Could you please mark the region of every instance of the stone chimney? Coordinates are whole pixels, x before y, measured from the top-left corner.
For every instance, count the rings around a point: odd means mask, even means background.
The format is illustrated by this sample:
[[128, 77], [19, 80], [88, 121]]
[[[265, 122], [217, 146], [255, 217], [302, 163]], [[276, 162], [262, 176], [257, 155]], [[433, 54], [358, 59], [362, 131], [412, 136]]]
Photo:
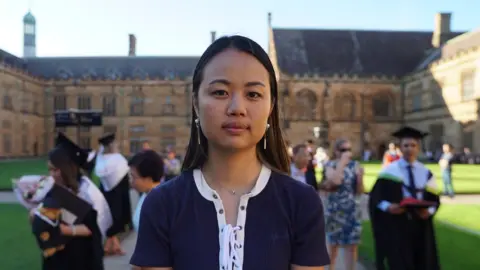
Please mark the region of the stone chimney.
[[213, 43], [216, 39], [216, 31], [211, 31], [211, 43]]
[[127, 55], [132, 56], [136, 56], [136, 38], [134, 34], [129, 34], [129, 54]]
[[432, 45], [437, 48], [444, 44], [449, 38], [450, 37], [451, 29], [451, 13], [437, 13], [435, 16], [435, 23], [434, 30], [432, 38]]

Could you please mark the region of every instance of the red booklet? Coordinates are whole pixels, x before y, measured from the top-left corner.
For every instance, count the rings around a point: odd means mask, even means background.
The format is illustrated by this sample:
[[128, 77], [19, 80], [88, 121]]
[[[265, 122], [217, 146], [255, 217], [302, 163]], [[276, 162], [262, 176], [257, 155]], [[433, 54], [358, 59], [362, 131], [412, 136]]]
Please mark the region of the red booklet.
[[422, 200], [420, 200], [410, 197], [404, 199], [400, 202], [400, 206], [402, 207], [409, 208], [427, 208], [433, 206], [434, 206], [438, 205], [434, 202]]

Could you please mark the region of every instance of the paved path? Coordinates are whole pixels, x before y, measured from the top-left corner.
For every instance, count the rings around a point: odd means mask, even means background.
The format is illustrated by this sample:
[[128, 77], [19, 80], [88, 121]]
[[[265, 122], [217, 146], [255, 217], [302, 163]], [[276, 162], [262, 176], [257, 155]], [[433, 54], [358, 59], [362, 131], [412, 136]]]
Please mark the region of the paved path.
[[126, 255], [122, 256], [115, 256], [105, 257], [104, 262], [105, 266], [105, 270], [130, 270], [131, 268], [130, 264], [129, 263], [130, 258], [133, 253], [135, 246], [137, 237], [136, 233], [132, 232], [122, 241], [122, 246], [124, 249], [126, 253]]

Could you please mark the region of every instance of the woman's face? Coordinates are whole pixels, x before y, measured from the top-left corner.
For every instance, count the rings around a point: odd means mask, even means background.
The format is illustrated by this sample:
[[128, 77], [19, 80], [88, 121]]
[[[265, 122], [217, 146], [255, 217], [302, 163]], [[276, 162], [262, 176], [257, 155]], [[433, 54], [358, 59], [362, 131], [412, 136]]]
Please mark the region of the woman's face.
[[267, 121], [272, 109], [269, 75], [261, 63], [252, 56], [234, 49], [227, 49], [214, 57], [206, 66], [203, 73], [203, 79], [199, 88], [195, 109], [200, 121], [201, 128], [209, 143], [223, 148], [234, 149], [244, 149], [254, 147], [266, 133]]
[[148, 182], [149, 182], [147, 178], [141, 177], [135, 167], [131, 166], [130, 169], [130, 173], [132, 181], [132, 187], [136, 190], [140, 192], [144, 192], [148, 191]]
[[61, 172], [60, 169], [56, 168], [49, 160], [47, 166], [48, 167], [49, 175], [54, 179], [56, 183], [62, 183], [63, 181], [61, 176]]
[[351, 157], [352, 153], [352, 148], [350, 142], [347, 141], [340, 145], [337, 149], [337, 156], [340, 158], [344, 153]]

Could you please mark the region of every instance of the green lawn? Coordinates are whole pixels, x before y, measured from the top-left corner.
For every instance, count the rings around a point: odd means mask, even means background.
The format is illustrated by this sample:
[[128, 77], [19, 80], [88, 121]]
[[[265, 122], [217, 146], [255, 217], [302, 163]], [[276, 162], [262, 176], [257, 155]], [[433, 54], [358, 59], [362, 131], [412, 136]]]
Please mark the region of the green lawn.
[[[478, 221], [480, 216], [480, 205], [442, 205], [436, 217], [436, 231], [437, 243], [439, 250], [439, 254], [442, 270], [476, 270], [480, 269], [480, 262], [476, 256], [477, 248], [475, 247], [480, 247], [480, 236], [464, 232], [450, 226], [441, 223], [442, 220], [474, 230], [480, 231], [480, 225]], [[374, 258], [374, 248], [370, 224], [367, 220], [364, 224], [362, 235], [362, 243], [360, 246], [360, 254], [372, 262]]]
[[1, 269], [10, 270], [18, 270], [22, 269], [37, 270], [41, 270], [41, 254], [38, 249], [37, 244], [31, 232], [31, 228], [28, 219], [28, 212], [23, 206], [15, 204], [0, 204], [0, 212], [2, 215], [0, 225], [0, 239]]
[[47, 167], [47, 163], [46, 159], [33, 159], [31, 160], [24, 160], [2, 161], [0, 163], [0, 189], [12, 189], [12, 179], [19, 177], [23, 175], [48, 175]]
[[[36, 160], [12, 161], [6, 161], [0, 162], [0, 189], [10, 189], [12, 186], [11, 179], [24, 175], [31, 174], [47, 174], [46, 159], [38, 159]], [[476, 193], [480, 194], [480, 165], [466, 165], [460, 164], [454, 166], [453, 176], [454, 184], [457, 193]], [[381, 168], [380, 163], [364, 163], [363, 165], [365, 169], [365, 179], [364, 179], [366, 190], [369, 191], [372, 187]], [[435, 164], [428, 164], [428, 166], [436, 176], [439, 187], [442, 187], [441, 175], [439, 166]], [[317, 177], [319, 181], [321, 179], [320, 172], [317, 172]]]
[[[4, 161], [0, 161], [0, 190], [11, 189], [12, 187], [12, 179], [17, 178], [23, 175], [48, 175], [47, 164], [47, 159], [33, 159], [31, 160], [22, 160]], [[98, 183], [98, 179], [94, 177], [93, 181]]]
[[[480, 165], [474, 165], [456, 164], [453, 168], [453, 175], [454, 187], [458, 195], [459, 194], [480, 194]], [[372, 162], [370, 163], [364, 163], [365, 175], [364, 180], [365, 188], [367, 192], [372, 188], [381, 169], [381, 164]], [[427, 167], [432, 171], [436, 178], [439, 187], [442, 189], [443, 185], [439, 166], [436, 164], [427, 164]], [[321, 176], [321, 172], [317, 170], [317, 178], [320, 182]]]

